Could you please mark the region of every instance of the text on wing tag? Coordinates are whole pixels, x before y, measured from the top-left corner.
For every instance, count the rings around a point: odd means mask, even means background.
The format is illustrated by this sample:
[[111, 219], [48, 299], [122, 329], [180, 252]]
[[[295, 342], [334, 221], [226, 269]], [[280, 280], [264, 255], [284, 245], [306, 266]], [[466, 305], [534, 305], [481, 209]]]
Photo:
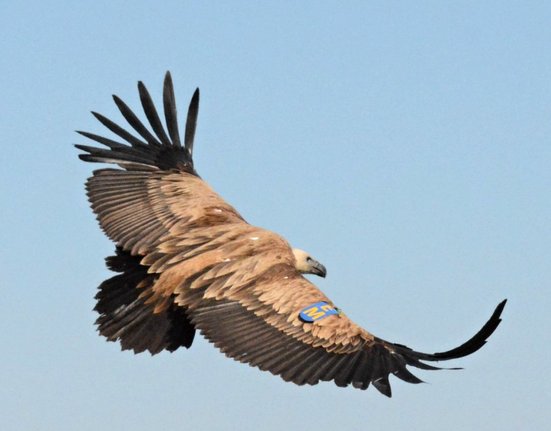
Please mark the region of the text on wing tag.
[[326, 302], [322, 301], [317, 303], [312, 304], [302, 309], [299, 315], [300, 319], [305, 322], [310, 323], [320, 320], [328, 316], [341, 314], [340, 310], [330, 305]]

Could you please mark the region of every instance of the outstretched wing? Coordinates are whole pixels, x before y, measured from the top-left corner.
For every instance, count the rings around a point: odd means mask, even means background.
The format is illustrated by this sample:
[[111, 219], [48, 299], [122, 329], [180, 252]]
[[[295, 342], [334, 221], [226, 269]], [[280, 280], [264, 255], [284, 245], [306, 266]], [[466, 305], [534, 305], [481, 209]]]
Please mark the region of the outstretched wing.
[[114, 100], [123, 116], [139, 136], [132, 134], [100, 114], [93, 113], [100, 122], [126, 143], [85, 132], [78, 132], [106, 148], [76, 145], [86, 153], [79, 156], [84, 161], [116, 164], [121, 168], [96, 170], [86, 185], [92, 207], [103, 230], [117, 245], [117, 255], [107, 259], [109, 267], [120, 273], [101, 284], [97, 297], [99, 332], [110, 340], [120, 340], [123, 348], [154, 353], [191, 345], [196, 328], [228, 356], [271, 372], [297, 384], [314, 384], [321, 380], [333, 380], [339, 386], [353, 385], [364, 390], [371, 384], [387, 396], [391, 394], [388, 376], [392, 374], [411, 383], [421, 382], [406, 367], [438, 369], [423, 362], [453, 359], [467, 355], [479, 349], [499, 324], [505, 301], [499, 305], [489, 321], [475, 336], [458, 348], [443, 353], [427, 354], [379, 339], [355, 324], [342, 314], [322, 292], [297, 272], [293, 253], [288, 243], [276, 234], [247, 224], [235, 209], [214, 192], [197, 174], [193, 165], [192, 154], [200, 91], [195, 92], [189, 105], [183, 147], [179, 137], [175, 100], [171, 76], [167, 73], [164, 84], [163, 100], [166, 131], [144, 84], [137, 84], [144, 111], [153, 132], [148, 129], [122, 100], [114, 95]]
[[212, 283], [199, 295], [201, 300], [193, 301], [194, 289], [201, 287], [200, 281], [179, 291], [176, 302], [189, 307], [188, 314], [196, 328], [228, 356], [280, 376], [299, 385], [308, 384], [312, 385], [322, 381], [333, 381], [339, 386], [352, 385], [357, 388], [366, 389], [371, 384], [388, 397], [392, 396], [389, 379], [390, 373], [409, 383], [422, 382], [408, 370], [407, 366], [428, 370], [440, 369], [424, 362], [449, 360], [469, 355], [482, 347], [498, 325], [505, 301], [499, 304], [490, 319], [476, 335], [457, 348], [444, 352], [429, 354], [415, 351], [403, 345], [391, 343], [376, 337], [361, 328], [341, 313], [323, 293], [303, 277], [286, 268], [274, 266], [260, 274], [244, 289], [224, 284], [225, 276], [209, 278]]
[[[106, 127], [130, 145], [82, 131], [77, 132], [109, 148], [105, 149], [83, 145], [75, 145], [89, 154], [78, 155], [84, 161], [116, 164], [124, 169], [97, 169], [86, 184], [89, 200], [103, 230], [119, 246], [135, 255], [145, 255], [155, 252], [158, 258], [171, 254], [172, 247], [166, 244], [184, 232], [204, 227], [212, 227], [225, 224], [246, 224], [241, 216], [203, 181], [198, 176], [193, 165], [192, 152], [199, 102], [199, 89], [195, 91], [190, 103], [186, 127], [184, 146], [180, 144], [174, 94], [171, 76], [166, 73], [163, 96], [168, 135], [164, 130], [161, 121], [146, 87], [140, 82], [138, 87], [144, 111], [156, 135], [150, 132], [127, 105], [118, 96], [113, 97], [121, 113], [140, 136], [135, 136], [100, 114], [93, 112], [94, 116]], [[200, 239], [196, 238], [192, 240], [196, 246]]]
[[[215, 249], [232, 226], [239, 226], [242, 232], [250, 227], [235, 210], [215, 193], [197, 174], [193, 165], [192, 152], [199, 105], [199, 89], [195, 91], [190, 103], [186, 122], [184, 143], [180, 140], [172, 78], [167, 72], [164, 83], [163, 100], [166, 132], [146, 87], [140, 82], [138, 87], [143, 109], [153, 131], [149, 131], [134, 112], [117, 95], [113, 98], [121, 113], [136, 133], [131, 133], [100, 114], [93, 112], [94, 116], [107, 128], [117, 136], [117, 140], [82, 131], [77, 132], [103, 146], [75, 145], [86, 153], [78, 155], [83, 161], [116, 164], [120, 169], [109, 168], [96, 170], [88, 180], [86, 186], [91, 205], [103, 230], [117, 245], [117, 254], [106, 259], [108, 267], [119, 273], [101, 284], [96, 298], [98, 302], [95, 309], [101, 314], [96, 323], [101, 334], [111, 341], [120, 341], [123, 349], [133, 349], [136, 353], [146, 350], [154, 354], [164, 349], [172, 351], [181, 346], [190, 347], [196, 330], [187, 317], [185, 308], [173, 306], [169, 293], [161, 292], [156, 288], [166, 280], [166, 276], [161, 279], [161, 273], [181, 261], [208, 249]], [[176, 287], [168, 283], [168, 290]]]

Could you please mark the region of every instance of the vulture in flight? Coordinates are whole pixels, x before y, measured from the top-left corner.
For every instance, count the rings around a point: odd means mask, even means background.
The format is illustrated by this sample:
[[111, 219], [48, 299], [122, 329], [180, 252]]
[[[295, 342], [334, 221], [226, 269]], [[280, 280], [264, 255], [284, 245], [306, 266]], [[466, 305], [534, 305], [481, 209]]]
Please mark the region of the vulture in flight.
[[499, 304], [486, 324], [467, 342], [451, 350], [431, 354], [415, 351], [403, 345], [386, 341], [368, 332], [353, 322], [303, 274], [326, 275], [326, 268], [307, 253], [293, 247], [278, 234], [249, 224], [197, 174], [192, 157], [199, 103], [199, 89], [194, 93], [189, 106], [183, 141], [180, 136], [172, 79], [168, 71], [164, 80], [163, 99], [165, 127], [148, 91], [142, 82], [138, 83], [139, 96], [150, 128], [117, 96], [112, 96], [122, 115], [136, 133], [131, 133], [99, 113], [92, 113], [105, 127], [118, 136], [117, 140], [82, 131], [77, 132], [104, 147], [75, 145], [85, 153], [78, 155], [83, 161], [113, 164], [117, 167], [97, 169], [86, 183], [87, 194], [102, 229], [116, 245], [115, 255], [106, 258], [107, 267], [118, 274], [104, 281], [98, 288], [96, 310], [99, 314], [96, 324], [101, 335], [136, 353], [148, 351], [152, 354], [191, 346], [197, 329], [227, 356], [270, 372], [298, 385], [313, 385], [321, 381], [333, 381], [339, 386], [351, 386], [365, 390], [371, 384], [384, 395], [391, 397], [389, 374], [412, 384], [421, 382], [407, 367], [429, 370], [441, 369], [427, 363], [464, 357], [480, 349], [499, 324], [506, 300]]

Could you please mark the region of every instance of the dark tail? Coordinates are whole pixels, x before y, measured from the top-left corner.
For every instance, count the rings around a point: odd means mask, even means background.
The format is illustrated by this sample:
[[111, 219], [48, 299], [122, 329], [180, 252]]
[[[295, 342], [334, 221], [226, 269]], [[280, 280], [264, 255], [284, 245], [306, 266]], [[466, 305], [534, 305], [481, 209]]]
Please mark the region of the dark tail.
[[151, 288], [157, 275], [147, 273], [147, 267], [140, 264], [140, 256], [132, 256], [121, 248], [117, 248], [116, 255], [106, 258], [106, 262], [109, 269], [121, 273], [101, 283], [96, 297], [97, 303], [95, 309], [100, 315], [96, 322], [99, 332], [110, 341], [120, 341], [123, 350], [131, 349], [136, 353], [147, 350], [153, 355], [165, 349], [172, 352], [181, 346], [189, 348], [192, 344], [195, 333], [195, 329], [187, 317], [184, 308], [172, 304], [165, 312], [153, 313], [154, 304], [146, 304], [147, 300], [152, 293]]

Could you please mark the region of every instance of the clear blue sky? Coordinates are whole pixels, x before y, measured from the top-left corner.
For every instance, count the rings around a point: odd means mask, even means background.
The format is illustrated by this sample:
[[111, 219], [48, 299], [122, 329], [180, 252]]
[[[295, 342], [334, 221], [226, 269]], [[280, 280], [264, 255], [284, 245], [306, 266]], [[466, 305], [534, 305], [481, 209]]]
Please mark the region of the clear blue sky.
[[[551, 208], [551, 5], [545, 1], [373, 2], [143, 2], [4, 1], [0, 3], [0, 125], [2, 133], [1, 204], [1, 246], [0, 416], [4, 430], [236, 430], [347, 429], [545, 430], [551, 420], [550, 358]], [[500, 299], [509, 298], [502, 325], [482, 350], [454, 364], [466, 370], [418, 373], [428, 384], [413, 386], [394, 379], [392, 400], [373, 391], [343, 390], [330, 383], [301, 388], [228, 359], [199, 337], [189, 351], [135, 356], [98, 336], [93, 325], [95, 287], [109, 275], [102, 260], [114, 249], [98, 227], [85, 198], [83, 184], [94, 166], [79, 161], [72, 144], [85, 142], [73, 130], [105, 131], [88, 111], [94, 110], [121, 121], [110, 94], [115, 93], [137, 107], [136, 81], [142, 79], [159, 102], [164, 71], [171, 69], [182, 114], [196, 86], [202, 95], [195, 149], [197, 171], [252, 223], [282, 233], [294, 246], [306, 249], [328, 267], [328, 279], [314, 281], [355, 321], [379, 336], [429, 352], [454, 347], [479, 329]]]

